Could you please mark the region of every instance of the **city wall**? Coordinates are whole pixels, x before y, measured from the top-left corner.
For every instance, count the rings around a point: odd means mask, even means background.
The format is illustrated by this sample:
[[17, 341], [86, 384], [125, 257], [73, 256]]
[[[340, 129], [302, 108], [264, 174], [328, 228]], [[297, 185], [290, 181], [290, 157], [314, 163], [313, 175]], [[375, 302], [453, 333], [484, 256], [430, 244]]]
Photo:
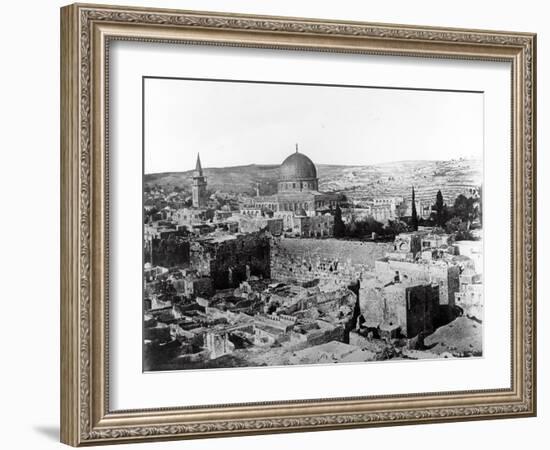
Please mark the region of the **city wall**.
[[392, 248], [392, 244], [327, 239], [273, 238], [271, 242], [271, 279], [286, 281], [297, 281], [303, 283], [317, 279], [323, 282], [330, 282], [338, 285], [349, 284], [368, 276], [367, 273], [374, 270], [375, 260], [384, 256], [387, 251]]

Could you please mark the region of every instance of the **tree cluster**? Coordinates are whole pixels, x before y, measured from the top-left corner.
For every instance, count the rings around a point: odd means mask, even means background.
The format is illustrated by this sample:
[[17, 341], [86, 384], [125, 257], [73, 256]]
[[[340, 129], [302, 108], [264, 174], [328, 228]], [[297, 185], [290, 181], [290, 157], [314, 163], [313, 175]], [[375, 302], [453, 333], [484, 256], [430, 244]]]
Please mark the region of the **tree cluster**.
[[432, 212], [427, 225], [434, 225], [443, 228], [448, 233], [455, 233], [459, 239], [464, 239], [471, 238], [470, 230], [474, 223], [481, 226], [482, 222], [482, 214], [481, 195], [479, 198], [467, 197], [461, 194], [455, 199], [454, 204], [450, 207], [443, 202], [443, 197], [440, 190], [436, 196], [436, 201], [432, 208]]
[[428, 219], [423, 219], [417, 215], [415, 193], [413, 188], [411, 214], [406, 223], [400, 220], [391, 220], [385, 225], [371, 217], [360, 219], [352, 217], [348, 224], [343, 221], [341, 208], [337, 205], [334, 216], [334, 236], [338, 238], [362, 238], [371, 237], [373, 232], [380, 237], [396, 235], [403, 232], [418, 230], [419, 226], [439, 227], [449, 233], [454, 233], [458, 240], [473, 239], [471, 231], [473, 225], [481, 226], [482, 218], [481, 189], [479, 198], [467, 197], [461, 194], [455, 200], [451, 207], [444, 202], [443, 196], [440, 190], [436, 194], [435, 202], [432, 206], [432, 213]]
[[371, 217], [367, 217], [359, 219], [354, 217], [347, 223], [344, 222], [342, 218], [342, 212], [340, 206], [337, 206], [335, 210], [334, 219], [334, 236], [338, 238], [360, 238], [371, 237], [374, 232], [378, 237], [393, 236], [408, 230], [408, 226], [403, 222], [398, 220], [390, 221], [385, 225]]

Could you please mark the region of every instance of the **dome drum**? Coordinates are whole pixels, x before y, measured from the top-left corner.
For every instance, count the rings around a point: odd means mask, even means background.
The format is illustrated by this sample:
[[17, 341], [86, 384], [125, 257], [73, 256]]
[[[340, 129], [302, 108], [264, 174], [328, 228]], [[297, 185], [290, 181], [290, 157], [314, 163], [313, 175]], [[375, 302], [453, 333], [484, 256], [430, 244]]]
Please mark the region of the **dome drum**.
[[279, 181], [278, 186], [278, 192], [291, 192], [314, 191], [318, 191], [318, 181], [315, 177], [315, 179], [308, 179], [288, 181]]

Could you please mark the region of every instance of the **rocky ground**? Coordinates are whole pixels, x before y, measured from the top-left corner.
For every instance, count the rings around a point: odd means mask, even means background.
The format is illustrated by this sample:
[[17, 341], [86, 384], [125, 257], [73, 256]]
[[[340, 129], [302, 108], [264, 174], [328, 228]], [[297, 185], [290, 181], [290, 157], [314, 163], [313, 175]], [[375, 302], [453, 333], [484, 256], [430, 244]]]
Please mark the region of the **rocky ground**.
[[482, 324], [476, 320], [465, 317], [458, 317], [453, 321], [439, 328], [425, 339], [423, 349], [408, 348], [405, 340], [388, 343], [381, 340], [375, 339], [359, 347], [334, 341], [328, 343], [294, 351], [279, 347], [261, 350], [257, 348], [234, 352], [233, 356], [240, 358], [244, 365], [257, 366], [268, 366], [345, 363], [408, 359], [431, 359], [482, 356]]
[[213, 360], [209, 360], [195, 363], [183, 362], [179, 363], [176, 357], [156, 366], [154, 370], [170, 370], [269, 366], [303, 365], [318, 364], [351, 363], [392, 360], [418, 360], [482, 356], [482, 324], [476, 320], [461, 316], [448, 324], [439, 328], [433, 333], [424, 339], [424, 345], [423, 349], [411, 348], [406, 339], [396, 340], [389, 343], [379, 339], [373, 339], [365, 342], [360, 347], [335, 341], [302, 349], [293, 350], [283, 347], [252, 347], [237, 350], [232, 353]]
[[446, 354], [450, 354], [455, 357], [470, 356], [481, 356], [482, 352], [482, 324], [475, 320], [463, 316], [457, 318], [448, 324], [439, 328], [424, 340], [425, 346], [429, 348], [429, 351], [438, 355]]

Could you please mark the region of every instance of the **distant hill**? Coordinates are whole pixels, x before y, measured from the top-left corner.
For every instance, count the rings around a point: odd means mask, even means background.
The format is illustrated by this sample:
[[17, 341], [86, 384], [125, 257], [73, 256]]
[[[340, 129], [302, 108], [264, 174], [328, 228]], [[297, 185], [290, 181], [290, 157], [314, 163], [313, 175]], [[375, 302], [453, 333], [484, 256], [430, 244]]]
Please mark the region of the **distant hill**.
[[[326, 165], [317, 165], [321, 191], [344, 192], [353, 196], [371, 195], [376, 196], [408, 196], [413, 185], [419, 194], [432, 195], [432, 191], [439, 189], [448, 193], [449, 197], [454, 196], [454, 191], [462, 186], [480, 186], [482, 182], [482, 162], [478, 160], [460, 159], [445, 161], [404, 161], [364, 166]], [[279, 169], [279, 165], [252, 165], [204, 169], [209, 191], [217, 191], [254, 194], [258, 183], [261, 195], [268, 195], [276, 192]], [[146, 174], [144, 180], [145, 184], [151, 186], [157, 185], [169, 191], [177, 187], [189, 190], [192, 179], [192, 171]]]
[[[276, 188], [279, 171], [279, 165], [261, 165], [251, 164], [251, 165], [220, 168], [207, 168], [203, 169], [204, 174], [207, 179], [208, 189], [212, 191], [220, 190], [225, 192], [238, 193], [247, 193], [251, 194], [255, 193], [257, 183], [260, 184], [261, 195], [265, 195], [276, 192]], [[191, 186], [193, 170], [183, 172], [171, 172], [151, 174], [146, 174], [144, 178], [145, 185], [158, 185], [166, 189], [171, 190], [176, 186], [187, 189]]]

